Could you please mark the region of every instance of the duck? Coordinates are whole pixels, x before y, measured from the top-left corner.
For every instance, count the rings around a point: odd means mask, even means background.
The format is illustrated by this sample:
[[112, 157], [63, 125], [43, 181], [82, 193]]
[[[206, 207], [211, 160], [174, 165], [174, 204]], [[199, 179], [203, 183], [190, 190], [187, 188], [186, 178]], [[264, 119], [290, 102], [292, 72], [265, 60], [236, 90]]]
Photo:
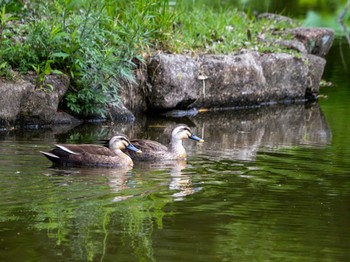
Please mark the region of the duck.
[[198, 142], [204, 142], [203, 139], [193, 134], [191, 130], [187, 125], [183, 124], [179, 124], [172, 129], [170, 141], [168, 147], [156, 141], [144, 139], [132, 139], [131, 143], [142, 151], [142, 154], [135, 154], [135, 152], [127, 150], [127, 154], [134, 160], [141, 161], [147, 161], [170, 160], [177, 160], [186, 159], [187, 155], [186, 151], [182, 143], [183, 139], [191, 139]]
[[112, 137], [109, 141], [107, 146], [91, 144], [56, 144], [54, 149], [49, 152], [39, 151], [55, 165], [68, 166], [105, 166], [128, 167], [133, 166], [133, 162], [129, 155], [125, 154], [122, 150], [127, 149], [138, 154], [142, 151], [135, 147], [125, 135], [118, 135]]

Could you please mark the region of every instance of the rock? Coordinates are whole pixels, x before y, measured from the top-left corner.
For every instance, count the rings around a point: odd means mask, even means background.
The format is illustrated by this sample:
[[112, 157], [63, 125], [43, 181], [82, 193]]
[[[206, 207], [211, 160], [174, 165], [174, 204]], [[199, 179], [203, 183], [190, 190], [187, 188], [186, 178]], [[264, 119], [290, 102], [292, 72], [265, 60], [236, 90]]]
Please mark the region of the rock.
[[109, 114], [110, 118], [112, 121], [127, 122], [133, 122], [135, 121], [135, 117], [133, 113], [121, 102], [120, 102], [115, 106], [111, 106], [109, 109]]
[[193, 109], [185, 110], [174, 110], [168, 111], [161, 114], [167, 117], [180, 118], [188, 116], [194, 116], [198, 114], [199, 112], [199, 110], [195, 108], [191, 108]]
[[261, 54], [257, 52], [249, 52], [238, 55], [204, 55], [193, 58], [182, 55], [170, 55], [162, 54], [152, 58], [149, 74], [156, 76], [151, 81], [152, 88], [149, 89], [149, 105], [154, 110], [165, 111], [171, 109], [182, 109], [209, 107], [243, 107], [260, 105], [268, 103], [280, 103], [288, 101], [304, 100], [307, 93], [318, 93], [319, 84], [325, 64], [324, 58], [308, 55], [303, 55], [299, 58], [285, 53], [273, 53]]
[[[143, 114], [147, 110], [146, 95], [144, 91], [145, 90], [147, 71], [140, 68], [135, 70], [135, 74], [136, 82], [125, 82], [127, 81], [122, 82], [120, 89], [119, 88], [120, 101], [129, 112], [128, 114], [136, 115]], [[122, 119], [126, 111], [123, 108], [122, 115]]]
[[[198, 113], [195, 108], [245, 107], [258, 106], [269, 104], [290, 102], [316, 98], [319, 91], [319, 85], [326, 61], [322, 58], [330, 50], [334, 37], [334, 31], [326, 28], [295, 28], [283, 32], [291, 33], [295, 38], [291, 40], [273, 40], [282, 46], [297, 50], [298, 54], [293, 55], [285, 53], [263, 53], [241, 50], [241, 54], [217, 55], [200, 55], [194, 56], [159, 53], [147, 59], [147, 68], [140, 62], [138, 67], [135, 71], [136, 82], [122, 82], [120, 90], [120, 100], [115, 106], [108, 105], [108, 116], [112, 121], [133, 122], [136, 116], [148, 111], [165, 112], [167, 116], [192, 116]], [[58, 106], [69, 86], [69, 77], [62, 75], [46, 75], [43, 88], [36, 88], [36, 75], [26, 75], [21, 80], [9, 81], [0, 80], [0, 128], [10, 128], [16, 125], [27, 126], [33, 128], [46, 127], [55, 124], [66, 124], [80, 122], [72, 117], [57, 113]], [[293, 23], [292, 19], [278, 15], [264, 14], [258, 18], [272, 19], [281, 22]], [[105, 117], [97, 116], [93, 121], [106, 121]], [[270, 41], [262, 37], [260, 41]], [[228, 26], [225, 30], [233, 30]]]
[[308, 74], [306, 78], [307, 82], [306, 83], [306, 88], [305, 95], [306, 97], [310, 96], [314, 97], [318, 95], [319, 93], [320, 84], [324, 70], [326, 62], [326, 60], [318, 56], [312, 55], [308, 55], [308, 59], [306, 63]]
[[280, 53], [274, 54], [265, 54], [260, 56], [260, 62], [263, 68], [264, 76], [266, 80], [266, 85], [264, 90], [264, 94], [261, 94], [260, 97], [265, 100], [280, 102], [288, 100], [303, 100], [310, 91], [317, 93], [319, 92], [319, 83], [320, 83], [326, 61], [323, 58], [312, 55], [306, 55], [299, 59], [292, 55]]
[[35, 88], [29, 81], [20, 80], [16, 82], [12, 82], [0, 80], [0, 94], [1, 92], [0, 101], [1, 106], [0, 111], [0, 118], [3, 125], [7, 125], [14, 124], [15, 120], [16, 120], [21, 108], [22, 97], [31, 90]]
[[57, 112], [55, 115], [54, 124], [59, 125], [78, 125], [82, 123], [83, 121], [77, 118], [76, 118], [65, 112]]
[[[334, 39], [335, 33], [333, 29], [327, 28], [314, 28], [297, 27], [286, 31], [294, 36], [295, 40], [286, 40], [280, 41], [280, 45], [290, 48], [295, 49], [303, 53], [304, 53], [304, 49], [298, 44], [294, 42], [296, 40], [303, 44], [308, 53], [323, 57], [328, 53], [332, 45]], [[288, 17], [271, 13], [262, 13], [257, 16], [258, 19], [266, 19], [275, 21], [278, 23], [284, 22], [291, 25], [295, 24], [294, 20]]]
[[282, 47], [283, 47], [296, 50], [297, 51], [304, 54], [308, 53], [307, 49], [306, 48], [303, 43], [300, 42], [296, 40], [279, 40], [281, 41], [276, 41], [274, 42], [278, 44]]
[[69, 77], [62, 75], [49, 75], [45, 77], [44, 86], [48, 86], [51, 88], [36, 88], [34, 77], [28, 76], [24, 77], [24, 79], [13, 82], [11, 81], [0, 81], [0, 91], [2, 95], [0, 99], [1, 106], [0, 118], [3, 125], [8, 127], [16, 125], [27, 126], [31, 128], [36, 128], [42, 126], [47, 126], [54, 123], [58, 106], [68, 88], [69, 82]]
[[148, 86], [148, 104], [151, 109], [160, 110], [167, 110], [176, 108], [179, 109], [185, 109], [197, 99], [197, 91], [195, 87], [199, 85], [198, 79], [197, 78], [199, 74], [198, 70], [199, 68], [196, 62], [192, 57], [184, 55], [158, 54], [149, 59], [148, 70], [148, 74], [151, 86]]
[[299, 41], [303, 43], [309, 54], [312, 54], [323, 57], [328, 53], [332, 45], [334, 38], [334, 30], [327, 28], [306, 28], [298, 27], [300, 28], [295, 28], [287, 31], [290, 33]]
[[265, 80], [262, 69], [256, 58], [256, 53], [247, 53], [240, 55], [207, 55], [199, 57], [199, 70], [209, 78], [205, 80], [199, 80], [200, 84], [192, 87], [198, 89], [196, 100], [191, 106], [200, 108], [201, 107], [211, 107], [232, 106], [230, 105], [241, 106], [255, 104], [257, 103], [256, 99], [265, 84]]

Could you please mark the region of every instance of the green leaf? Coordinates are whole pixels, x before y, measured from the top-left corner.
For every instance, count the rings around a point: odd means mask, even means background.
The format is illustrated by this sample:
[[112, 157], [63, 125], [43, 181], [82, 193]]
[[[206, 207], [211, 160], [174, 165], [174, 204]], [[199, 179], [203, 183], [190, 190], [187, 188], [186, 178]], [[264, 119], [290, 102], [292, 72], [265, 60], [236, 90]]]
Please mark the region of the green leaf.
[[53, 58], [57, 57], [55, 58], [62, 58], [64, 59], [70, 56], [69, 54], [62, 52], [57, 52], [52, 54], [51, 53], [51, 57]]

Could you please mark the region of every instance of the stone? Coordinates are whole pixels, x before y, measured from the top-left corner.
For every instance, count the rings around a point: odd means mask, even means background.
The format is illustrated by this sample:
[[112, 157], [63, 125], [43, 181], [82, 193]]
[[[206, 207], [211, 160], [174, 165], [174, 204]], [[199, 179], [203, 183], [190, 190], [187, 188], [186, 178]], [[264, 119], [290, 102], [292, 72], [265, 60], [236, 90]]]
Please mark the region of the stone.
[[2, 95], [0, 99], [1, 107], [0, 114], [0, 118], [3, 125], [9, 127], [17, 125], [37, 127], [50, 125], [54, 123], [58, 106], [69, 86], [69, 78], [64, 75], [46, 75], [43, 88], [36, 88], [35, 81], [35, 76], [31, 75], [27, 75], [22, 79], [15, 81], [0, 81], [0, 91]]
[[309, 28], [299, 27], [286, 31], [293, 35], [297, 40], [303, 43], [309, 54], [312, 54], [323, 57], [328, 53], [332, 45], [334, 38], [335, 34], [333, 30], [328, 28]]
[[110, 106], [109, 111], [109, 116], [111, 121], [128, 122], [133, 122], [135, 121], [135, 117], [133, 113], [121, 102], [118, 102], [117, 105], [113, 106]]
[[[152, 66], [148, 74], [156, 76], [152, 79], [149, 100], [149, 105], [153, 110], [166, 111], [173, 109], [183, 110], [193, 108], [238, 107], [259, 106], [263, 104], [279, 103], [304, 100], [308, 93], [318, 93], [325, 62], [323, 58], [312, 55], [305, 54], [298, 57], [285, 53], [271, 53], [263, 54], [256, 52], [249, 52], [237, 55], [204, 55], [192, 58], [181, 55], [169, 55], [163, 54], [159, 55], [151, 61]], [[170, 76], [186, 75], [182, 78], [169, 80]]]
[[[305, 52], [304, 47], [306, 49], [307, 53], [312, 54], [323, 57], [328, 53], [332, 45], [335, 35], [334, 29], [326, 28], [320, 28], [314, 27], [310, 28], [302, 27], [298, 27], [291, 29], [285, 31], [288, 35], [289, 33], [294, 37], [294, 41], [292, 40], [283, 40], [278, 42], [283, 46], [290, 48], [295, 49], [303, 53]], [[283, 22], [291, 25], [295, 24], [294, 20], [288, 17], [276, 14], [270, 13], [262, 13], [257, 16], [258, 19], [266, 19], [275, 21], [279, 23]], [[295, 39], [296, 40], [304, 45], [303, 49], [300, 44], [294, 43]]]
[[292, 49], [304, 54], [307, 54], [308, 52], [304, 44], [299, 41], [295, 40], [279, 40], [281, 41], [276, 41], [274, 42], [278, 44], [282, 47]]
[[7, 124], [14, 123], [21, 109], [21, 102], [24, 95], [35, 87], [28, 81], [20, 80], [16, 82], [0, 80], [0, 94], [1, 92], [0, 101], [1, 106], [0, 109], [0, 118], [6, 126]]
[[175, 108], [180, 109], [185, 109], [197, 99], [197, 91], [196, 86], [199, 86], [200, 84], [197, 78], [199, 74], [198, 70], [198, 66], [196, 62], [192, 57], [185, 55], [159, 54], [149, 58], [148, 71], [148, 77], [151, 85], [149, 85], [147, 90], [148, 96], [148, 105], [151, 110], [167, 110]]
[[199, 70], [209, 78], [201, 81], [200, 85], [192, 86], [192, 88], [196, 88], [198, 89], [196, 101], [190, 105], [193, 107], [213, 107], [230, 106], [232, 105], [239, 106], [256, 103], [256, 97], [265, 84], [265, 80], [262, 69], [256, 58], [257, 53], [247, 53], [239, 55], [205, 55], [200, 57]]
[[119, 91], [120, 101], [124, 104], [127, 109], [135, 115], [142, 114], [147, 110], [146, 95], [145, 91], [147, 83], [146, 79], [147, 77], [147, 70], [143, 68], [139, 68], [134, 71], [135, 82], [122, 81]]
[[65, 112], [61, 111], [60, 111], [55, 114], [54, 124], [59, 125], [76, 125], [74, 126], [81, 124], [83, 121]]

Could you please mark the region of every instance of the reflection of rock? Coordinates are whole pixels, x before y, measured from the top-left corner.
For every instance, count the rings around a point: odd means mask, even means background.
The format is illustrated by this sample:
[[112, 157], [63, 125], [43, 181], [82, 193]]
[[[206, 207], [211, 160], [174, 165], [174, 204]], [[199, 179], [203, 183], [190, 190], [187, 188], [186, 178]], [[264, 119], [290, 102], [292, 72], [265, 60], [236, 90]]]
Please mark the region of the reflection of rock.
[[208, 142], [202, 146], [209, 152], [217, 152], [226, 154], [236, 159], [245, 160], [250, 160], [254, 159], [257, 151], [262, 147], [277, 148], [298, 145], [325, 145], [331, 142], [331, 132], [317, 104], [308, 108], [302, 105], [276, 106], [244, 111], [225, 111], [209, 112], [205, 114], [199, 114], [194, 120], [199, 129], [202, 127], [204, 134], [198, 133]]

